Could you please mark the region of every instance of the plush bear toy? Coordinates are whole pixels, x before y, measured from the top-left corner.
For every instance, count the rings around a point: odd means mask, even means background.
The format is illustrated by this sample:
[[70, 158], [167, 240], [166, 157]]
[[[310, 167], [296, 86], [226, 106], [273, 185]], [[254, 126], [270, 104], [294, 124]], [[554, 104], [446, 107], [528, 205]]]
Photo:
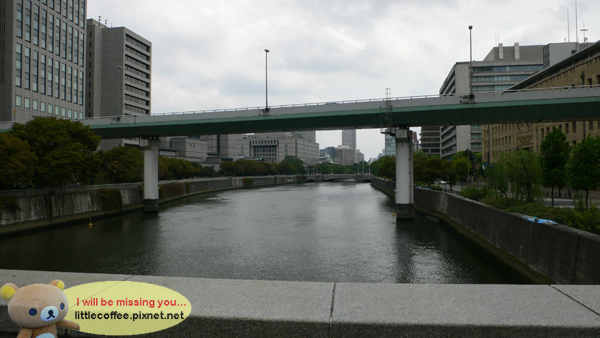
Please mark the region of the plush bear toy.
[[55, 338], [57, 335], [57, 326], [69, 329], [79, 330], [80, 326], [73, 322], [64, 319], [68, 311], [68, 302], [66, 297], [62, 290], [64, 290], [64, 283], [58, 279], [48, 284], [35, 284], [19, 288], [15, 285], [11, 283], [6, 284], [0, 288], [0, 294], [4, 299], [9, 300], [8, 308], [9, 316], [14, 322], [22, 327], [17, 338]]

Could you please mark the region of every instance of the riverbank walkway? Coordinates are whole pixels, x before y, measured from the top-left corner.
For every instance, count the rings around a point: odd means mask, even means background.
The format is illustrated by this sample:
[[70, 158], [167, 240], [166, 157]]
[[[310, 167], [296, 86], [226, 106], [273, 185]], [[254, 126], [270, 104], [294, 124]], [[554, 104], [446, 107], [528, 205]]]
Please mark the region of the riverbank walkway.
[[[0, 284], [11, 283], [21, 286], [37, 283], [47, 283], [55, 279], [63, 279], [67, 288], [87, 283], [103, 281], [132, 281], [149, 283], [166, 287], [178, 292], [187, 298], [192, 305], [191, 315], [177, 326], [145, 336], [156, 337], [429, 337], [600, 337], [600, 286], [548, 285], [479, 285], [336, 283], [230, 280], [102, 274], [12, 270], [0, 270]], [[15, 337], [18, 328], [7, 315], [7, 302], [0, 298], [0, 337]]]

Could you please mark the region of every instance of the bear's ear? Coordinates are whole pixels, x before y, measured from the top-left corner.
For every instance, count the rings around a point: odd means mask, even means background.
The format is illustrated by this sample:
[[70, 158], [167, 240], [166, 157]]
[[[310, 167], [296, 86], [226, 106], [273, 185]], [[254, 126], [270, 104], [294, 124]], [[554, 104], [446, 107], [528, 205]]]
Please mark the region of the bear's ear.
[[15, 284], [12, 283], [8, 283], [6, 284], [0, 288], [0, 295], [3, 299], [8, 300], [9, 300], [13, 297], [16, 292], [18, 288]]
[[50, 284], [55, 286], [59, 288], [62, 291], [64, 291], [65, 285], [62, 281], [58, 280], [55, 280], [50, 283]]

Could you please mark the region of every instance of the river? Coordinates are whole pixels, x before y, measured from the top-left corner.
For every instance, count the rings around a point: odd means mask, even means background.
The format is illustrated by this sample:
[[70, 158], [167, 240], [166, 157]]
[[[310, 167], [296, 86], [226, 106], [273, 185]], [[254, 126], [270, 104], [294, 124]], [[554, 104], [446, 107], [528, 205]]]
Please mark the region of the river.
[[87, 223], [29, 234], [0, 240], [0, 269], [12, 269], [129, 274], [212, 278], [336, 282], [503, 284], [514, 282], [455, 238], [441, 224], [417, 215], [413, 223], [396, 223], [393, 199], [366, 184], [351, 182], [328, 182], [234, 190], [186, 198], [161, 207], [159, 215], [145, 215], [141, 212], [93, 222], [91, 228]]

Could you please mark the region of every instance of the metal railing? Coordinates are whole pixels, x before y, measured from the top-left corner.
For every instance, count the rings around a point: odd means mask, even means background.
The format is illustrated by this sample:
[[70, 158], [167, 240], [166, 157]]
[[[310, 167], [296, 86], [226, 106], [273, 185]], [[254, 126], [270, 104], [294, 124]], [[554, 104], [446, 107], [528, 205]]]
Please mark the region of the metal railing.
[[[269, 109], [304, 107], [316, 106], [337, 105], [376, 102], [403, 101], [418, 100], [422, 99], [437, 98], [460, 96], [466, 96], [470, 93], [451, 93], [449, 94], [440, 94], [426, 95], [406, 96], [390, 98], [361, 99], [355, 100], [330, 101], [311, 103], [293, 104], [270, 106]], [[223, 109], [205, 110], [196, 110], [177, 112], [155, 113], [148, 115], [127, 115], [130, 117], [149, 117], [172, 116], [180, 115], [203, 114], [226, 112], [232, 112], [256, 110], [265, 110], [264, 106], [256, 107], [232, 108]], [[519, 89], [515, 90], [491, 91], [484, 91], [475, 93], [475, 95], [490, 93], [504, 93], [533, 92], [539, 92], [561, 90], [566, 90], [586, 88], [600, 88], [600, 84], [594, 85], [572, 86], [566, 86], [547, 88]], [[103, 116], [101, 117], [88, 117], [83, 120], [94, 120], [105, 119], [118, 120], [124, 116]], [[11, 122], [0, 122], [0, 125], [13, 123]]]

